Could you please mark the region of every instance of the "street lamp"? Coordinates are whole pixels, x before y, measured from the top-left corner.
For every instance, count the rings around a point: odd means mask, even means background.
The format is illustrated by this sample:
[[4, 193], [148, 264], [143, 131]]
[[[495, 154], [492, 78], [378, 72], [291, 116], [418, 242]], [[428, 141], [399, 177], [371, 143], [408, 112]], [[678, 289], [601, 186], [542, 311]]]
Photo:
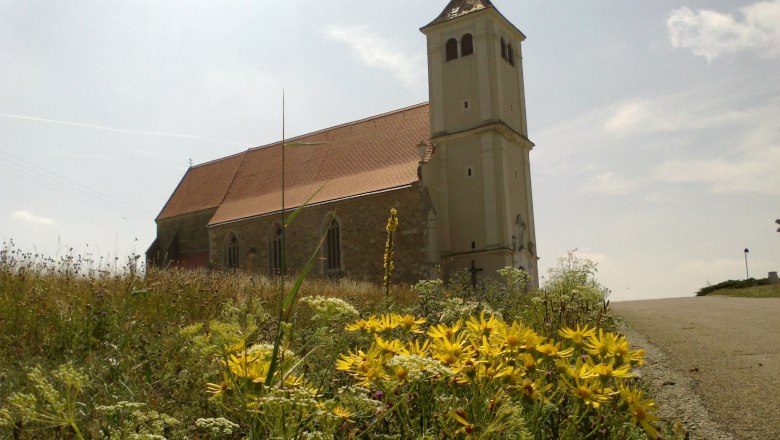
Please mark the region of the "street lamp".
[[747, 255], [748, 257], [749, 250], [750, 249], [746, 248], [744, 250], [745, 257], [746, 271], [746, 279], [749, 279], [748, 262]]

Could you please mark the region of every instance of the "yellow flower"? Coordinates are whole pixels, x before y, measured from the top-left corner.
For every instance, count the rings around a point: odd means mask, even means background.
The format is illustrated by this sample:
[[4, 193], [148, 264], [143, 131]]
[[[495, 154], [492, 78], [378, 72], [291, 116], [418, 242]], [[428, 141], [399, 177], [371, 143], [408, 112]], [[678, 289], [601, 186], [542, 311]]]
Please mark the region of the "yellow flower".
[[581, 359], [577, 359], [575, 366], [566, 366], [564, 369], [566, 374], [570, 377], [576, 380], [581, 380], [593, 378], [598, 377], [597, 373], [592, 372], [588, 364], [583, 363]]
[[365, 331], [369, 333], [376, 333], [381, 331], [381, 325], [380, 321], [376, 317], [372, 315], [367, 319], [361, 319], [351, 324], [346, 325], [344, 330], [351, 331]]
[[537, 359], [530, 353], [527, 352], [523, 353], [522, 359], [523, 365], [526, 370], [531, 371], [535, 370], [537, 365]]
[[345, 371], [359, 380], [358, 384], [362, 386], [371, 386], [375, 381], [389, 377], [383, 366], [383, 359], [388, 356], [383, 356], [383, 352], [381, 348], [373, 343], [366, 354], [359, 349], [357, 353], [350, 350], [347, 354], [341, 354], [336, 362], [336, 370]]
[[481, 339], [482, 343], [479, 345], [477, 345], [472, 342], [476, 349], [484, 359], [490, 359], [499, 357], [504, 354], [504, 350], [501, 344], [488, 340], [488, 337], [483, 335]]
[[355, 370], [360, 367], [363, 363], [367, 362], [367, 358], [365, 353], [361, 350], [354, 352], [351, 350], [346, 354], [340, 354], [339, 358], [336, 362], [336, 369], [340, 371], [351, 371]]
[[397, 365], [394, 369], [394, 374], [397, 381], [402, 382], [406, 382], [408, 378], [409, 374], [409, 372], [405, 367], [401, 365]]
[[389, 378], [386, 372], [381, 366], [377, 365], [372, 365], [364, 371], [357, 372], [355, 375], [359, 380], [357, 385], [368, 387], [372, 386], [376, 381]]
[[394, 314], [385, 314], [377, 318], [379, 323], [378, 328], [379, 332], [391, 331], [391, 330], [395, 329], [398, 325], [397, 321]]
[[615, 354], [620, 357], [626, 356], [630, 349], [630, 344], [624, 336], [620, 335], [616, 335], [615, 340]]
[[387, 340], [378, 335], [374, 335], [375, 341], [376, 346], [381, 350], [382, 354], [388, 354], [393, 356], [398, 355], [405, 355], [410, 353], [406, 349], [401, 341], [397, 339]]
[[508, 351], [512, 352], [516, 352], [520, 350], [533, 350], [543, 339], [532, 329], [527, 327], [518, 321], [514, 321], [511, 326], [502, 326], [498, 328], [496, 334], [498, 339], [504, 344]]
[[475, 429], [475, 425], [472, 424], [465, 418], [466, 416], [464, 409], [460, 409], [456, 411], [451, 411], [449, 414], [452, 419], [462, 426], [462, 427], [455, 431], [455, 434], [466, 434], [468, 439], [474, 433]]
[[394, 319], [397, 326], [408, 332], [420, 334], [423, 333], [420, 326], [428, 321], [424, 318], [417, 318], [413, 315], [407, 315], [394, 315]]
[[590, 360], [588, 360], [588, 371], [592, 374], [597, 375], [603, 379], [618, 378], [629, 378], [633, 376], [630, 370], [630, 365], [626, 365], [616, 368], [613, 367], [614, 362], [613, 361], [607, 364], [603, 363], [595, 364]]
[[604, 333], [603, 329], [599, 329], [598, 335], [588, 337], [585, 342], [585, 348], [586, 352], [592, 355], [600, 356], [603, 359], [614, 355], [617, 349], [616, 336], [612, 333]]
[[544, 384], [542, 380], [533, 381], [526, 377], [515, 387], [519, 390], [524, 398], [534, 401], [541, 400], [544, 398], [544, 394], [554, 386], [551, 384]]
[[551, 357], [565, 358], [570, 357], [574, 349], [570, 347], [564, 350], [560, 350], [561, 346], [560, 342], [556, 344], [551, 339], [548, 343], [537, 345], [535, 348], [535, 350], [544, 355]]
[[493, 316], [492, 316], [486, 321], [484, 311], [481, 311], [479, 318], [471, 316], [467, 322], [467, 327], [475, 338], [479, 339], [483, 336], [490, 336], [496, 329], [500, 327], [500, 321]]
[[507, 367], [507, 369], [502, 376], [503, 382], [507, 385], [511, 387], [516, 386], [526, 377], [526, 370], [521, 367], [513, 366], [515, 367]]
[[574, 383], [569, 382], [565, 377], [561, 380], [572, 395], [580, 399], [585, 404], [594, 408], [599, 408], [600, 405], [610, 400], [609, 393], [604, 390], [600, 385], [599, 381], [591, 379], [586, 379], [574, 378]]
[[394, 208], [390, 210], [390, 217], [388, 218], [388, 222], [386, 228], [387, 232], [391, 233], [396, 231], [398, 225], [397, 210]]
[[499, 330], [499, 336], [503, 342], [504, 345], [511, 351], [518, 349], [525, 337], [524, 335], [529, 330], [519, 322], [515, 321], [511, 326], [504, 326], [503, 331]]
[[633, 422], [639, 425], [653, 438], [657, 438], [658, 433], [652, 423], [660, 419], [653, 414], [656, 410], [655, 403], [651, 400], [647, 399], [643, 399], [643, 391], [639, 389], [628, 387], [621, 387], [619, 391], [621, 398], [628, 406], [628, 413], [631, 417]]
[[473, 353], [473, 347], [465, 343], [463, 335], [461, 335], [453, 341], [446, 339], [435, 339], [433, 345], [433, 357], [450, 366], [471, 357]]
[[229, 354], [237, 353], [246, 351], [246, 344], [244, 340], [239, 341], [232, 344], [224, 345], [223, 348], [223, 352]]
[[334, 407], [332, 411], [333, 414], [338, 417], [344, 420], [353, 423], [355, 422], [351, 418], [354, 414], [354, 413], [350, 411], [350, 410], [339, 405], [335, 407]]
[[410, 355], [418, 355], [423, 357], [427, 357], [430, 351], [430, 339], [425, 339], [421, 345], [419, 340], [414, 340], [407, 343], [406, 349]]
[[256, 351], [249, 353], [244, 353], [237, 355], [230, 355], [226, 363], [226, 365], [232, 375], [238, 378], [246, 378], [258, 382], [264, 382], [271, 366], [264, 358], [262, 352]]
[[644, 349], [640, 349], [635, 351], [630, 351], [623, 357], [623, 361], [635, 366], [639, 366], [644, 365], [644, 357], [645, 353]]
[[212, 394], [212, 396], [216, 397], [225, 393], [226, 393], [229, 388], [228, 382], [223, 382], [218, 384], [212, 383], [207, 383], [206, 388], [208, 393]]
[[512, 368], [507, 366], [502, 363], [491, 364], [487, 364], [481, 363], [478, 372], [478, 378], [483, 379], [491, 380], [501, 378], [510, 374], [513, 372]]
[[463, 324], [462, 320], [459, 320], [450, 327], [445, 324], [439, 324], [429, 329], [427, 335], [434, 339], [444, 339], [451, 340], [460, 330]]
[[472, 359], [467, 359], [458, 366], [451, 369], [456, 375], [454, 379], [455, 383], [464, 384], [469, 383], [476, 379], [477, 375], [478, 364]]
[[571, 340], [572, 344], [578, 347], [582, 347], [586, 339], [587, 338], [596, 336], [596, 332], [594, 328], [589, 328], [587, 324], [582, 328], [578, 323], [576, 329], [566, 328], [559, 330], [559, 335], [564, 338]]
[[635, 365], [644, 365], [644, 350], [638, 350], [632, 351], [630, 350], [631, 346], [627, 339], [622, 335], [620, 335], [615, 337], [615, 355], [624, 363]]

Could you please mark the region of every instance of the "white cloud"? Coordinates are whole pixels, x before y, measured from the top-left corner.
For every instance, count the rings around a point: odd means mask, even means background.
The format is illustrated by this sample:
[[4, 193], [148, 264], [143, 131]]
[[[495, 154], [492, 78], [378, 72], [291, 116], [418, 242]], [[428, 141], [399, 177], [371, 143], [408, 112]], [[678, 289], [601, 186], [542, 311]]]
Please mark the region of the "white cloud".
[[55, 223], [52, 219], [35, 215], [35, 214], [23, 210], [19, 210], [11, 214], [11, 219], [22, 221], [28, 223], [51, 225]]
[[778, 166], [780, 162], [780, 146], [775, 146], [760, 152], [749, 152], [742, 156], [730, 160], [721, 158], [694, 160], [672, 160], [659, 164], [654, 170], [654, 177], [663, 182], [672, 183], [706, 183], [714, 193], [749, 193], [772, 194], [780, 195], [780, 170]]
[[335, 40], [346, 44], [357, 53], [365, 64], [372, 67], [378, 67], [388, 70], [398, 79], [410, 85], [418, 85], [424, 73], [420, 67], [426, 65], [424, 58], [420, 54], [410, 55], [394, 48], [393, 42], [371, 33], [366, 26], [332, 26], [323, 30], [324, 34]]
[[669, 132], [681, 130], [704, 129], [734, 122], [744, 121], [750, 118], [750, 113], [737, 111], [725, 106], [716, 98], [697, 96], [695, 92], [692, 97], [690, 94], [660, 97], [650, 100], [636, 100], [621, 104], [617, 107], [612, 115], [604, 124], [604, 129], [609, 133], [620, 135], [655, 132]]
[[616, 175], [612, 172], [603, 172], [589, 177], [584, 184], [580, 187], [579, 191], [587, 193], [597, 193], [611, 195], [624, 195], [629, 193], [637, 187], [636, 183]]
[[732, 15], [704, 9], [693, 11], [687, 6], [673, 11], [667, 22], [667, 26], [672, 45], [676, 48], [690, 49], [694, 55], [705, 57], [709, 62], [722, 55], [751, 50], [765, 56], [780, 56], [780, 0], [757, 2], [740, 9], [742, 17], [736, 18]]
[[[780, 104], [777, 87], [772, 85], [761, 90], [752, 86], [731, 92], [732, 81], [721, 83], [708, 83], [693, 89], [651, 97], [635, 98], [612, 103], [535, 132], [534, 140], [540, 147], [533, 156], [536, 172], [544, 176], [566, 175], [580, 179], [583, 183], [578, 192], [623, 195], [646, 190], [656, 183], [679, 184], [700, 183], [711, 193], [726, 194], [780, 194]], [[662, 201], [665, 188], [659, 187], [654, 195], [646, 194], [646, 200]]]

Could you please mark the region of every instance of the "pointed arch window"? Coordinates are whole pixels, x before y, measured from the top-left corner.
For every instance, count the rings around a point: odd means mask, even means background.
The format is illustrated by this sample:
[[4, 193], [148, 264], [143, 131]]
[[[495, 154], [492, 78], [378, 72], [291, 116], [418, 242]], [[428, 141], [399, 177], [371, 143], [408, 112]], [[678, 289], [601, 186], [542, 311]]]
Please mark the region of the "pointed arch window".
[[226, 246], [225, 265], [228, 269], [233, 270], [238, 269], [240, 264], [239, 258], [240, 254], [239, 241], [235, 233], [231, 232], [228, 239]]
[[458, 41], [454, 38], [450, 38], [446, 43], [446, 61], [454, 60], [454, 59], [458, 58]]
[[461, 53], [463, 57], [473, 54], [474, 50], [473, 42], [473, 38], [471, 34], [465, 34], [461, 40]]
[[271, 275], [279, 275], [282, 273], [283, 257], [283, 242], [282, 238], [283, 232], [281, 224], [277, 224], [273, 229], [269, 241], [269, 270]]
[[331, 217], [327, 224], [327, 234], [323, 250], [325, 260], [324, 265], [325, 272], [328, 273], [337, 272], [341, 270], [341, 242], [340, 225], [338, 221], [335, 217]]

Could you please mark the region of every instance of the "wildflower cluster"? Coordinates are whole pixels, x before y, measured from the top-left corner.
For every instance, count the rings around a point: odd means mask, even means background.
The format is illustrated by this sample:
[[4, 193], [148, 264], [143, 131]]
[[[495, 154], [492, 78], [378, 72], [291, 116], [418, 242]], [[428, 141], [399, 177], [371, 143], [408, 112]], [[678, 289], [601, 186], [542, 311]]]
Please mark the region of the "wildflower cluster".
[[[244, 343], [240, 342], [234, 346], [226, 348], [226, 358], [221, 361], [223, 365], [223, 381], [219, 383], [207, 383], [207, 389], [215, 398], [232, 391], [240, 393], [243, 399], [257, 403], [261, 402], [263, 397], [268, 391], [265, 385], [269, 372], [273, 347], [267, 344], [259, 344], [246, 348]], [[316, 390], [301, 377], [288, 372], [284, 374], [278, 373], [274, 379], [274, 385], [300, 391], [311, 396], [316, 395]], [[282, 354], [288, 363], [294, 362], [294, 356], [289, 350]]]
[[320, 322], [346, 321], [354, 319], [360, 315], [357, 309], [346, 301], [342, 299], [322, 296], [307, 296], [300, 299], [302, 303], [307, 304], [314, 313], [312, 320]]
[[[411, 316], [389, 315], [373, 316], [346, 326], [347, 331], [362, 331], [373, 335], [373, 341], [366, 350], [358, 349], [341, 354], [335, 368], [349, 374], [361, 386], [381, 393], [395, 414], [401, 413], [398, 406], [414, 402], [416, 409], [430, 407], [432, 420], [414, 422], [467, 438], [476, 438], [495, 428], [498, 406], [515, 405], [536, 430], [535, 435], [547, 438], [546, 429], [572, 434], [606, 427], [630, 429], [629, 424], [640, 425], [653, 439], [658, 434], [652, 424], [655, 419], [653, 402], [642, 398], [641, 391], [631, 385], [632, 368], [643, 363], [643, 350], [631, 350], [629, 342], [621, 335], [586, 326], [561, 329], [558, 340], [541, 336], [534, 330], [517, 321], [506, 323], [501, 318], [483, 313], [450, 324], [442, 323], [423, 329], [424, 320]], [[559, 419], [558, 426], [551, 427], [548, 418], [551, 406], [557, 409], [555, 413], [568, 415]], [[618, 419], [605, 424], [605, 414], [611, 414]], [[408, 327], [401, 327], [400, 322], [410, 323]], [[426, 411], [417, 411], [416, 415], [423, 416]], [[606, 406], [611, 407], [609, 411], [599, 411]], [[433, 391], [425, 396], [421, 390]]]
[[417, 318], [413, 315], [407, 314], [403, 315], [392, 313], [377, 316], [373, 315], [366, 319], [361, 319], [347, 325], [345, 329], [349, 331], [364, 331], [372, 334], [392, 331], [396, 329], [400, 329], [404, 331], [418, 334], [423, 333], [422, 326], [428, 321], [424, 318]]
[[[211, 396], [212, 402], [222, 407], [226, 415], [237, 422], [243, 428], [252, 433], [251, 438], [268, 438], [272, 433], [295, 432], [304, 429], [304, 425], [309, 429], [317, 429], [316, 419], [324, 418], [325, 410], [317, 389], [301, 375], [292, 373], [295, 367], [301, 362], [291, 351], [282, 349], [279, 354], [281, 361], [275, 372], [270, 369], [274, 348], [269, 344], [255, 344], [247, 348], [243, 342], [231, 347], [224, 347], [224, 356], [220, 361], [222, 373], [222, 381], [215, 383], [208, 383], [205, 388]], [[219, 431], [233, 430], [233, 426], [221, 421], [202, 421], [199, 429], [209, 431], [214, 434]]]
[[76, 424], [78, 399], [89, 383], [88, 376], [68, 362], [48, 374], [39, 366], [34, 367], [27, 375], [30, 382], [34, 388], [34, 393], [12, 393], [8, 398], [9, 409], [0, 409], [0, 426], [28, 425], [43, 429], [57, 427], [67, 428], [73, 431], [75, 438], [84, 439], [83, 435]]

